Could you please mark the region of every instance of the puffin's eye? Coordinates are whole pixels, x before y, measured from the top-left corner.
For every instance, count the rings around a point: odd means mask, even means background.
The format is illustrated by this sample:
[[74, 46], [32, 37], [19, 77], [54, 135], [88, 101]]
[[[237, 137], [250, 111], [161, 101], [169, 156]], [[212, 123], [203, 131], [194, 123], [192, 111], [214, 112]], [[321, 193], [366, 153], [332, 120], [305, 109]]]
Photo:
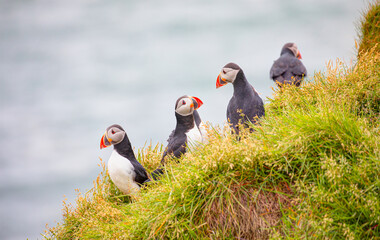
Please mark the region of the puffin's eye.
[[186, 105], [186, 104], [185, 100], [182, 100], [182, 105]]
[[226, 71], [224, 69], [222, 70], [223, 74], [226, 74]]
[[115, 134], [115, 132], [112, 128], [111, 133], [114, 134]]

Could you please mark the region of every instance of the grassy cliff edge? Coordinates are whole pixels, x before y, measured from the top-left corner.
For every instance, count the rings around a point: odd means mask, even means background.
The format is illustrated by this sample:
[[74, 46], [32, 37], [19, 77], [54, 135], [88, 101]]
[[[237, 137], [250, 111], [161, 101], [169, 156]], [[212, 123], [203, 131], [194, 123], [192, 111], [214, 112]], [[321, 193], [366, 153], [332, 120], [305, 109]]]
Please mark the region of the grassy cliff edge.
[[[185, 154], [180, 164], [168, 164], [167, 173], [161, 181], [151, 183], [133, 198], [121, 194], [108, 178], [105, 163], [101, 161], [102, 171], [89, 192], [78, 195], [75, 206], [64, 203], [63, 222], [46, 230], [44, 237], [48, 239], [259, 239], [321, 239], [380, 239], [380, 121], [380, 54], [379, 50], [380, 2], [375, 1], [364, 15], [361, 28], [358, 58], [355, 66], [347, 66], [339, 60], [329, 63], [326, 72], [316, 73], [311, 81], [298, 88], [291, 86], [276, 91], [266, 107], [266, 116], [253, 134], [243, 131], [240, 142], [228, 130], [209, 126], [210, 142], [197, 151]], [[159, 162], [163, 149], [162, 145], [149, 146], [138, 151], [138, 160], [151, 172]]]

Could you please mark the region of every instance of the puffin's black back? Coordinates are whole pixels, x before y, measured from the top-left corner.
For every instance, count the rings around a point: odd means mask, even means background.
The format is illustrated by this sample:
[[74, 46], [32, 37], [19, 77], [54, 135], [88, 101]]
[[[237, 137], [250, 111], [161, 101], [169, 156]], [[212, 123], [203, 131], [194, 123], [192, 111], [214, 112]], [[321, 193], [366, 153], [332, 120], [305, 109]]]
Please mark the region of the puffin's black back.
[[[257, 119], [265, 115], [265, 111], [262, 99], [247, 80], [244, 73], [242, 69], [240, 69], [233, 84], [234, 88], [234, 92], [232, 97], [228, 105], [227, 110], [227, 117], [230, 123], [234, 129], [236, 134], [238, 134], [239, 130], [237, 125], [239, 124], [239, 120], [243, 123], [250, 121], [256, 123]], [[241, 115], [244, 114], [244, 117]]]
[[122, 156], [126, 158], [130, 161], [133, 166], [136, 173], [135, 179], [134, 179], [137, 183], [141, 185], [142, 184], [148, 180], [148, 175], [145, 169], [137, 160], [135, 156], [130, 142], [126, 133], [125, 136], [123, 140], [119, 143], [115, 145], [114, 144], [114, 149]]
[[275, 61], [272, 66], [270, 72], [270, 76], [273, 80], [273, 81], [277, 82], [281, 84], [294, 84], [299, 87], [303, 78], [307, 76], [307, 71], [305, 67], [301, 61], [295, 56], [291, 50], [287, 49], [283, 49], [280, 58]]

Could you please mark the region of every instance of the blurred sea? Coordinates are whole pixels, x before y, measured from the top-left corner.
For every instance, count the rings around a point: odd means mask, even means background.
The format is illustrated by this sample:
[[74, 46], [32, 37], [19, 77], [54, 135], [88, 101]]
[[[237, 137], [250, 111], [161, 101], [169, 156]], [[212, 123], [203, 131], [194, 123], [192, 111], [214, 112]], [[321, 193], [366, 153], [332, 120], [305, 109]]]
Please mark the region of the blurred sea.
[[324, 70], [327, 61], [342, 57], [349, 65], [355, 55], [354, 39], [357, 39], [356, 27], [368, 1], [360, 0], [237, 0], [180, 1], [168, 0], [125, 1], [75, 0], [60, 1], [40, 0], [29, 1], [0, 0], [0, 224], [0, 239], [40, 239], [46, 223], [53, 227], [61, 218], [62, 201], [66, 196], [69, 202], [74, 203], [76, 187], [83, 192], [90, 189], [99, 172], [99, 157], [107, 159], [112, 149], [99, 151], [99, 142], [105, 128], [114, 123], [119, 123], [125, 128], [132, 143], [136, 149], [142, 147], [146, 141], [166, 143], [166, 139], [175, 126], [174, 105], [177, 98], [185, 94], [197, 96], [205, 103], [199, 110], [202, 120], [221, 125], [225, 120], [227, 104], [232, 94], [231, 85], [215, 90], [215, 82], [221, 68], [227, 63], [233, 61], [242, 67], [248, 79], [265, 100], [271, 96], [274, 84], [269, 78], [269, 70], [273, 62], [277, 58], [284, 43], [293, 41], [297, 43], [310, 77], [317, 71]]

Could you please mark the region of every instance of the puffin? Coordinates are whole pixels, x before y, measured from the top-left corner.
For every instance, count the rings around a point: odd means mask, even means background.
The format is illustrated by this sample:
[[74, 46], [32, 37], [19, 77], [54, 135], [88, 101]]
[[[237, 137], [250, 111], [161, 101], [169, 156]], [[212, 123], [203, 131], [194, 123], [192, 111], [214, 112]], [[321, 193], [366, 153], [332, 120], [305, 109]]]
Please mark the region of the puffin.
[[198, 97], [184, 95], [176, 100], [175, 107], [176, 127], [169, 136], [167, 145], [163, 154], [161, 161], [161, 166], [152, 172], [152, 179], [157, 180], [163, 173], [165, 162], [166, 156], [171, 156], [175, 158], [179, 158], [189, 150], [193, 150], [200, 144], [206, 142], [206, 130], [204, 125], [197, 110], [197, 109], [203, 105], [203, 103]]
[[285, 84], [295, 85], [295, 86], [299, 87], [303, 79], [303, 78], [307, 76], [307, 71], [305, 67], [301, 61], [302, 57], [300, 52], [297, 47], [296, 43], [286, 43], [283, 47], [281, 51], [280, 57], [274, 62], [270, 70], [270, 78], [277, 83], [278, 86], [281, 87]]
[[[240, 122], [244, 124], [249, 121], [253, 123], [257, 123], [258, 118], [265, 116], [265, 111], [263, 102], [261, 98], [250, 83], [247, 80], [243, 71], [237, 64], [233, 63], [227, 63], [222, 69], [220, 73], [217, 78], [216, 85], [216, 89], [229, 83], [232, 83], [234, 89], [232, 98], [230, 100], [227, 109], [227, 120], [232, 127], [235, 134], [239, 135], [239, 128], [238, 126]], [[254, 129], [250, 129], [251, 133]]]
[[108, 127], [105, 132], [101, 138], [100, 145], [100, 149], [113, 145], [114, 147], [113, 151], [108, 161], [108, 169], [109, 175], [112, 181], [124, 194], [128, 195], [132, 195], [139, 191], [141, 186], [145, 183], [149, 181], [148, 175], [146, 170], [137, 160], [133, 151], [131, 144], [127, 135], [124, 129], [119, 125], [115, 124]]

